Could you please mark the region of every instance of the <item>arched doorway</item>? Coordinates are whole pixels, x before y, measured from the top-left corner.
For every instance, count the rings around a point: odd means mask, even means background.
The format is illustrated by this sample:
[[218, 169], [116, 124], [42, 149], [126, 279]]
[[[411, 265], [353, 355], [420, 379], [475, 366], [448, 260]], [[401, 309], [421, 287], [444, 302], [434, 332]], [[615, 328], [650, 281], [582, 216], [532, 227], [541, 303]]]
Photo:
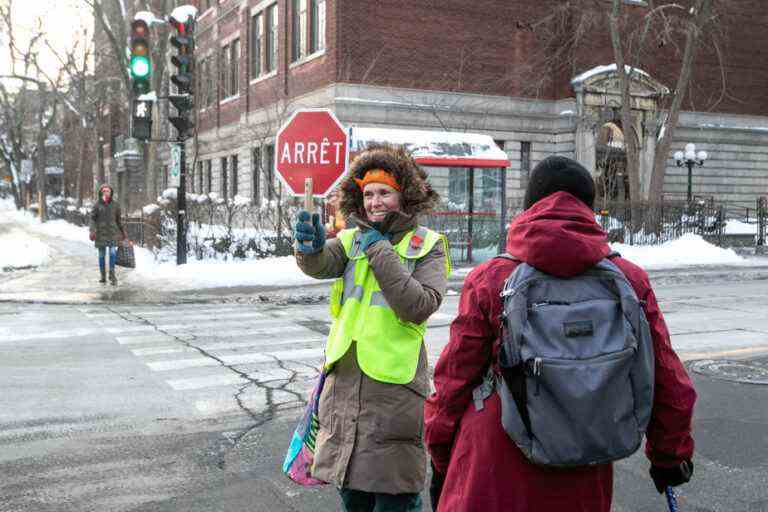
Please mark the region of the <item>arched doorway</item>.
[[629, 180], [626, 172], [627, 162], [625, 143], [625, 136], [620, 121], [613, 120], [604, 123], [600, 128], [595, 147], [596, 189], [596, 203], [603, 206], [609, 202], [629, 200]]

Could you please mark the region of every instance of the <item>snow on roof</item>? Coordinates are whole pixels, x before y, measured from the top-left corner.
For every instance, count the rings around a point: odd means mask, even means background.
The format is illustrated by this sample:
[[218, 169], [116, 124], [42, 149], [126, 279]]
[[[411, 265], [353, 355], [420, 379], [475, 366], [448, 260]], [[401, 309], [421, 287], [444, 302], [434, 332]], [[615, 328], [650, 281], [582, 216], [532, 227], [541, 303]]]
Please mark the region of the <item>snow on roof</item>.
[[171, 17], [176, 20], [183, 23], [187, 21], [188, 18], [196, 18], [198, 11], [196, 7], [187, 4], [176, 7], [171, 13]]
[[138, 11], [134, 16], [134, 20], [143, 20], [148, 26], [152, 26], [154, 24], [164, 24], [167, 22], [162, 19], [155, 16], [152, 12], [148, 11]]
[[351, 152], [361, 151], [372, 143], [386, 143], [404, 146], [414, 157], [420, 165], [442, 166], [489, 167], [508, 167], [510, 163], [507, 154], [500, 149], [489, 135], [469, 133], [410, 130], [383, 128], [359, 127], [350, 127], [350, 146]]
[[[582, 82], [594, 76], [605, 73], [617, 71], [617, 65], [615, 63], [608, 65], [604, 65], [595, 67], [578, 75], [571, 80], [571, 84], [574, 84]], [[641, 69], [625, 65], [625, 69], [627, 73], [636, 73], [650, 77], [650, 75]]]

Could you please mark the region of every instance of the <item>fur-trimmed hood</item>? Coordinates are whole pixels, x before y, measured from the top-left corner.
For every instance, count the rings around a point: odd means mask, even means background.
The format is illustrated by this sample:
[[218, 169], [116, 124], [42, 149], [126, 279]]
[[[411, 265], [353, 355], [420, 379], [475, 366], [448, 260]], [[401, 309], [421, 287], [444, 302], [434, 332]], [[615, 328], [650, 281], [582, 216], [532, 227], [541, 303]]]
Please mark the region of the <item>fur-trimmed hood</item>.
[[368, 170], [379, 168], [391, 173], [401, 187], [402, 200], [401, 205], [403, 212], [408, 215], [415, 216], [427, 213], [435, 208], [439, 201], [439, 196], [430, 185], [427, 178], [427, 174], [404, 148], [388, 145], [371, 145], [357, 156], [351, 164], [349, 173], [340, 186], [341, 193], [340, 210], [345, 217], [355, 215], [361, 218], [366, 218], [363, 206], [363, 194], [354, 178], [362, 179]]

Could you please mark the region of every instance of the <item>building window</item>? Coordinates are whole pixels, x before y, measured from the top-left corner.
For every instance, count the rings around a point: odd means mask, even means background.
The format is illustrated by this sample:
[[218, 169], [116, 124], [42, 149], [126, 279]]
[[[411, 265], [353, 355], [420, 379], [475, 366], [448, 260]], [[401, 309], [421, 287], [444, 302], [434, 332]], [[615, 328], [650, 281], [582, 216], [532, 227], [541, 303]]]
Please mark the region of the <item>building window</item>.
[[259, 13], [251, 17], [251, 26], [250, 39], [251, 43], [250, 60], [250, 77], [255, 78], [262, 74], [262, 40], [261, 42], [263, 31], [263, 13]]
[[194, 187], [195, 168], [192, 164], [188, 166], [189, 172], [187, 178], [185, 181], [185, 185], [187, 189], [194, 193], [195, 192]]
[[267, 73], [274, 71], [276, 69], [277, 57], [277, 43], [278, 17], [277, 4], [274, 4], [266, 9], [266, 40], [265, 49], [266, 53], [265, 57], [265, 67], [264, 71]]
[[202, 194], [202, 193], [206, 192], [204, 190], [204, 179], [203, 162], [201, 161], [199, 162], [198, 163], [198, 193]]
[[228, 97], [229, 86], [228, 82], [230, 76], [228, 72], [229, 64], [229, 51], [230, 53], [229, 45], [226, 45], [221, 48], [219, 63], [219, 89], [221, 92], [221, 99]]
[[207, 169], [206, 173], [207, 183], [207, 188], [206, 192], [210, 193], [212, 190], [212, 160], [210, 159], [208, 160], [207, 161]]
[[291, 61], [295, 62], [306, 56], [307, 0], [292, 0], [292, 17], [291, 56]]
[[215, 66], [215, 58], [212, 54], [206, 61], [205, 75], [208, 83], [207, 92], [207, 105], [210, 106], [214, 105], [216, 103], [217, 95], [216, 87]]
[[232, 196], [233, 198], [238, 195], [239, 190], [238, 189], [238, 156], [234, 154], [231, 158], [231, 163], [232, 185]]
[[227, 157], [221, 157], [220, 162], [221, 167], [220, 171], [221, 185], [221, 197], [226, 200], [228, 197], [228, 182], [227, 161]]
[[229, 92], [229, 96], [236, 96], [239, 92], [239, 72], [240, 50], [240, 39], [236, 39], [230, 43], [230, 55], [229, 59], [230, 71], [229, 83], [230, 87]]
[[268, 200], [272, 200], [276, 196], [274, 170], [274, 145], [267, 145], [265, 148], [265, 158], [264, 165], [265, 185], [267, 189], [267, 196]]
[[260, 182], [259, 177], [261, 173], [261, 149], [257, 147], [252, 149], [251, 162], [252, 176], [251, 203], [255, 205], [260, 205], [261, 201], [259, 182]]
[[310, 53], [314, 53], [325, 49], [325, 33], [326, 19], [325, 8], [326, 10], [325, 0], [310, 0], [311, 4], [311, 14]]
[[527, 141], [523, 141], [521, 144], [521, 152], [520, 156], [521, 160], [521, 177], [524, 181], [524, 185], [528, 186], [527, 185], [529, 178], [531, 167], [530, 157], [531, 153], [531, 142]]
[[162, 177], [162, 186], [163, 190], [167, 189], [169, 185], [169, 167], [167, 166], [163, 166]]

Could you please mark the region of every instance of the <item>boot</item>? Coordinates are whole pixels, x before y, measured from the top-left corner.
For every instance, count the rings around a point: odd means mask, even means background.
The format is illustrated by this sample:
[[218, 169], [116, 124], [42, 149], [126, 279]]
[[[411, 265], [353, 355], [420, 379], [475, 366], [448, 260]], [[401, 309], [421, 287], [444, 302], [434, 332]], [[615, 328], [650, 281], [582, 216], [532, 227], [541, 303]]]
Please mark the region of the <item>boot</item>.
[[118, 284], [116, 276], [115, 271], [114, 269], [110, 269], [109, 274], [110, 285], [115, 286]]
[[103, 284], [106, 283], [106, 270], [102, 270], [104, 269], [100, 270], [100, 277], [101, 275], [99, 282]]

